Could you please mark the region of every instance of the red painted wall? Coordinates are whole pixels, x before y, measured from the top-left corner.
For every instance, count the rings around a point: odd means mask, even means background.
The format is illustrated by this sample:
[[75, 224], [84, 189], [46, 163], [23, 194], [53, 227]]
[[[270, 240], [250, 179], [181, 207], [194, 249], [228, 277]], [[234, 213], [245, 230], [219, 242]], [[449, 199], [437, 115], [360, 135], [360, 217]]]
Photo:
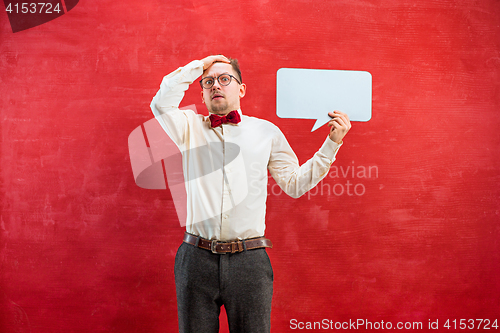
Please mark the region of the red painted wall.
[[[276, 245], [269, 253], [276, 273], [272, 320], [273, 332], [290, 332], [292, 319], [302, 322], [328, 320], [340, 323], [360, 319], [376, 322], [422, 322], [424, 330], [437, 319], [441, 330], [448, 319], [500, 319], [500, 154], [500, 2], [495, 0], [391, 1], [178, 1], [104, 1], [82, 1], [61, 17], [30, 29], [13, 33], [6, 12], [0, 13], [0, 157], [1, 201], [0, 254], [0, 332], [176, 332], [177, 326], [173, 263], [182, 234], [169, 190], [143, 190], [134, 183], [127, 145], [128, 134], [152, 117], [148, 106], [164, 75], [190, 61], [216, 52], [239, 58], [248, 91], [241, 107], [246, 114], [270, 120], [282, 129], [302, 163], [319, 148], [328, 132], [326, 127], [310, 133], [314, 120], [281, 119], [276, 116], [276, 71], [283, 67], [370, 71], [373, 77], [373, 117], [368, 123], [354, 123], [329, 175], [312, 193], [296, 200], [280, 193], [271, 181], [267, 219], [267, 235]], [[195, 104], [204, 113], [197, 86], [188, 92], [182, 105]]]

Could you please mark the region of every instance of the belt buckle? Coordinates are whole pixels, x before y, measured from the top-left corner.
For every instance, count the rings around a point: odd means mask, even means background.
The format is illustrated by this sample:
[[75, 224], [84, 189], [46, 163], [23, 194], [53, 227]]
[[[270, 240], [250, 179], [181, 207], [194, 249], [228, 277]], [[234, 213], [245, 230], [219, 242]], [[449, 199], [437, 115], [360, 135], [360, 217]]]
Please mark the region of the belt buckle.
[[217, 252], [216, 248], [217, 242], [217, 240], [212, 240], [211, 243], [211, 252], [215, 254], [226, 254], [223, 252]]

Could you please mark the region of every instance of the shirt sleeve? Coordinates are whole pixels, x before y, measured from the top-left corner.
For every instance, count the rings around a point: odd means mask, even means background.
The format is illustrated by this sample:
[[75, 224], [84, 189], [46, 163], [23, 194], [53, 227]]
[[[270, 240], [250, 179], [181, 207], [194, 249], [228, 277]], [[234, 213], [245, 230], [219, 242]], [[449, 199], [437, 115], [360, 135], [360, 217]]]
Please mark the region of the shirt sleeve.
[[191, 110], [180, 110], [179, 105], [191, 83], [203, 73], [203, 62], [199, 60], [195, 60], [187, 65], [178, 69], [164, 77], [160, 85], [160, 88], [152, 100], [150, 107], [155, 117], [169, 136], [179, 147], [183, 145], [186, 140], [190, 120], [196, 116], [195, 112]]
[[298, 198], [317, 185], [327, 174], [342, 143], [338, 144], [328, 137], [318, 151], [306, 162], [299, 167], [298, 159], [281, 131], [278, 131], [273, 140], [273, 144], [268, 169], [271, 175], [283, 191], [294, 198]]

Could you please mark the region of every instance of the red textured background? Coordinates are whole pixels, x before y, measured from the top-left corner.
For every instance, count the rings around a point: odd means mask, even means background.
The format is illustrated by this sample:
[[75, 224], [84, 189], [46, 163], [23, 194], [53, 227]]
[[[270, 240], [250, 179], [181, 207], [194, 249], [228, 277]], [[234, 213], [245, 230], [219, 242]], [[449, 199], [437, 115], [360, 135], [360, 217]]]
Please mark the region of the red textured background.
[[[0, 16], [0, 128], [1, 132], [0, 332], [176, 332], [177, 326], [173, 262], [182, 234], [169, 191], [145, 190], [135, 186], [128, 154], [127, 139], [132, 130], [152, 117], [148, 106], [164, 75], [194, 59], [217, 53], [239, 58], [248, 92], [241, 105], [244, 113], [273, 121], [282, 129], [302, 163], [318, 149], [327, 134], [327, 127], [310, 133], [314, 120], [281, 119], [276, 116], [276, 71], [282, 67], [370, 71], [373, 77], [373, 117], [368, 123], [354, 123], [334, 165], [378, 170], [369, 177], [327, 177], [320, 186], [326, 191], [337, 184], [362, 184], [363, 195], [317, 193], [294, 200], [284, 195], [269, 195], [266, 233], [276, 246], [269, 251], [275, 274], [272, 324], [274, 332], [290, 332], [290, 319], [302, 321], [365, 319], [385, 322], [438, 320], [479, 318], [500, 319], [500, 133], [500, 2], [496, 0], [418, 1], [216, 1], [114, 1], [82, 1], [64, 16], [34, 28], [13, 34], [3, 7]], [[198, 87], [192, 88], [181, 105], [201, 104]]]

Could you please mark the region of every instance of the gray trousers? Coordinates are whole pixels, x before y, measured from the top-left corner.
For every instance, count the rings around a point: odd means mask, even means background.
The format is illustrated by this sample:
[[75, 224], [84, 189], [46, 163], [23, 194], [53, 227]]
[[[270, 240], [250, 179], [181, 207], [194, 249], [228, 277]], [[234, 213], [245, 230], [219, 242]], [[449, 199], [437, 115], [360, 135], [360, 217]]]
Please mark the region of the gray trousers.
[[231, 333], [269, 333], [272, 295], [273, 289], [273, 272], [269, 258], [264, 248], [252, 250], [231, 254], [214, 254], [206, 250], [184, 243], [179, 247], [175, 260], [175, 278], [177, 297], [179, 328], [179, 333], [215, 333], [219, 331], [219, 317], [221, 304], [225, 307], [228, 319], [229, 328]]

